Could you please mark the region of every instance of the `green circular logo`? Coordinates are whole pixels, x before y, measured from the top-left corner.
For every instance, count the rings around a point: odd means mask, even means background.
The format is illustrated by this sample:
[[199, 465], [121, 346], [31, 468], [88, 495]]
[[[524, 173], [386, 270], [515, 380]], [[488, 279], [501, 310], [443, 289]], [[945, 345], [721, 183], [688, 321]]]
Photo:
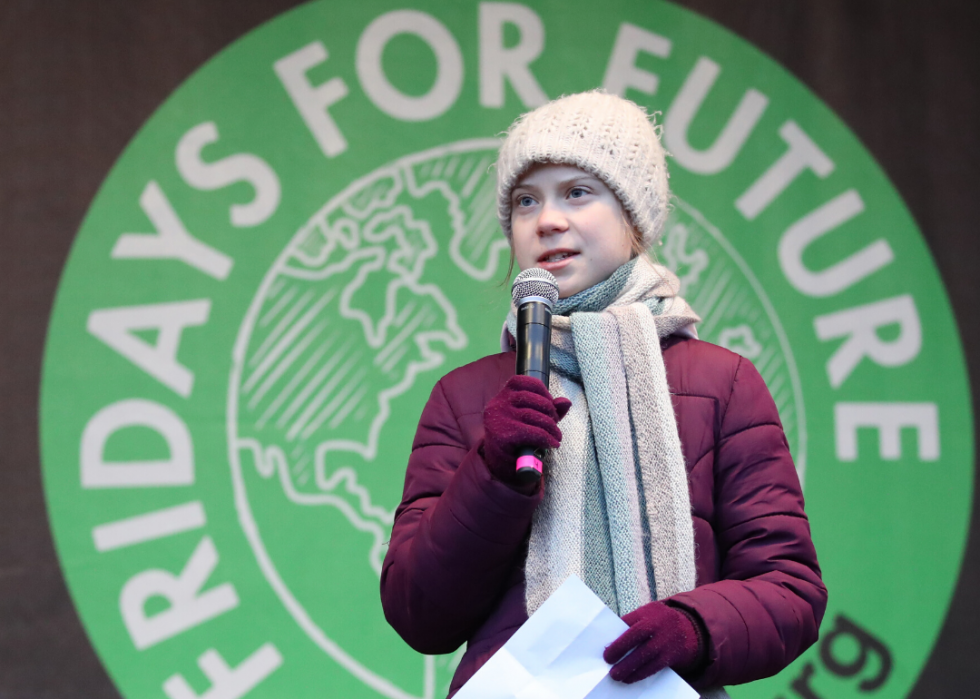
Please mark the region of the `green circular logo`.
[[969, 390], [953, 316], [924, 242], [894, 188], [845, 126], [783, 69], [735, 36], [688, 11], [665, 3], [464, 3], [420, 0], [409, 9], [390, 3], [344, 4], [323, 0], [286, 13], [231, 45], [184, 83], [151, 118], [115, 165], [84, 220], [61, 281], [45, 350], [41, 418], [42, 460], [52, 528], [69, 587], [93, 643], [123, 696], [169, 699], [334, 696], [434, 699], [444, 695], [460, 654], [428, 658], [411, 651], [385, 623], [378, 598], [378, 578], [416, 422], [433, 383], [449, 369], [496, 351], [506, 308], [508, 249], [496, 223], [493, 164], [499, 134], [520, 113], [558, 95], [603, 86], [660, 113], [676, 199], [658, 258], [679, 274], [683, 294], [703, 318], [700, 336], [752, 359], [773, 392], [801, 478], [830, 600], [819, 643], [778, 676], [731, 690], [734, 697], [906, 697], [931, 651], [957, 577], [969, 520], [973, 454]]

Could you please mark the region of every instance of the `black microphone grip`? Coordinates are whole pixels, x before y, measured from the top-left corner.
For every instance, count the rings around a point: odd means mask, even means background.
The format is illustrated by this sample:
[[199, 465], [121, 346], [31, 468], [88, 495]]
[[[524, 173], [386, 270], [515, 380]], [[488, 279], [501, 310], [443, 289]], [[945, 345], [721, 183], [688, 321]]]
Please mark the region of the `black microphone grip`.
[[[546, 303], [534, 300], [521, 305], [517, 312], [517, 349], [516, 374], [536, 377], [548, 387], [550, 375], [551, 311]], [[540, 480], [544, 455], [543, 450], [528, 447], [520, 450], [518, 454], [516, 473], [522, 482], [531, 482]]]
[[534, 376], [548, 386], [550, 375], [551, 311], [544, 302], [532, 301], [522, 305], [517, 312], [517, 349], [516, 372], [521, 375]]

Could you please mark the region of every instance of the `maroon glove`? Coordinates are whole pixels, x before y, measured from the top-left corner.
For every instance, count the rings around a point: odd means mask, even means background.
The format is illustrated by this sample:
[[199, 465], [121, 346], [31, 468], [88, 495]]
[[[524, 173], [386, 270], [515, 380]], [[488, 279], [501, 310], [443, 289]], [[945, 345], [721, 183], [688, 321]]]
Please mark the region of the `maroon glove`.
[[516, 484], [516, 461], [519, 449], [526, 447], [546, 449], [559, 447], [562, 435], [556, 423], [562, 419], [571, 406], [571, 401], [566, 398], [554, 399], [541, 380], [528, 376], [516, 375], [509, 379], [502, 390], [487, 403], [483, 414], [485, 434], [482, 450], [484, 459], [493, 476], [502, 482]]
[[627, 683], [637, 682], [669, 666], [680, 674], [696, 672], [704, 662], [704, 644], [699, 623], [685, 612], [660, 602], [651, 602], [627, 614], [622, 619], [631, 627], [605, 649], [604, 660], [613, 665], [609, 675], [615, 680]]

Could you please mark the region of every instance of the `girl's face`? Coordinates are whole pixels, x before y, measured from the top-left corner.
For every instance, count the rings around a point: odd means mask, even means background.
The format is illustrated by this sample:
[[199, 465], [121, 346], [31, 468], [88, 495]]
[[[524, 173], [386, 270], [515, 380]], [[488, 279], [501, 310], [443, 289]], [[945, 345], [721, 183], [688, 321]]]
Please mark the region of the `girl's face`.
[[605, 280], [620, 266], [630, 260], [633, 254], [633, 233], [618, 198], [600, 179], [572, 165], [550, 164], [534, 165], [519, 181], [512, 193], [512, 238], [516, 262], [521, 270], [537, 267], [551, 272], [558, 280], [560, 298], [566, 298]]

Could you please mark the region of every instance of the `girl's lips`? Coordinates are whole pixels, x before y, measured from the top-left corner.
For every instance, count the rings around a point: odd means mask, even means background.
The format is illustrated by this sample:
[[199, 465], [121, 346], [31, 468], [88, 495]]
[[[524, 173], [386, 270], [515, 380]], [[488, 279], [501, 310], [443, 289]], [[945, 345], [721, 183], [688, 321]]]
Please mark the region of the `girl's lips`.
[[[553, 250], [549, 251], [540, 257], [537, 262], [538, 267], [547, 271], [552, 272], [561, 269], [578, 256], [576, 251], [562, 249], [560, 250]], [[565, 253], [566, 256], [560, 259], [552, 261], [548, 261], [548, 259], [559, 253]]]

